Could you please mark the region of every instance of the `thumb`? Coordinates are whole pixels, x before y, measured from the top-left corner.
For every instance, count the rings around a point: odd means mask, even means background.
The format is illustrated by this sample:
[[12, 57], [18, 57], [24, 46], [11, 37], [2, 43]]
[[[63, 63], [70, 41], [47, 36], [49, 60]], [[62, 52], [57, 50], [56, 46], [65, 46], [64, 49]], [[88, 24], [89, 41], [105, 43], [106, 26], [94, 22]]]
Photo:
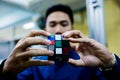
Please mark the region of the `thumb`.
[[68, 61], [69, 63], [74, 65], [77, 66], [85, 66], [85, 64], [82, 59], [76, 60], [70, 58]]

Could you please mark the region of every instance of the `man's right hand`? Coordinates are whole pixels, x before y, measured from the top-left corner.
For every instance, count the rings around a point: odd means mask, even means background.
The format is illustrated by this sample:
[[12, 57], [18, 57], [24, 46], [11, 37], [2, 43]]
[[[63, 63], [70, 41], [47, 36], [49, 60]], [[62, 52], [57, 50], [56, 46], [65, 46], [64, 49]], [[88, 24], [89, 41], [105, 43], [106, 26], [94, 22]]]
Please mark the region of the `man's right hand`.
[[27, 36], [23, 38], [18, 42], [14, 48], [11, 53], [6, 60], [4, 64], [2, 73], [4, 74], [7, 73], [15, 74], [22, 71], [27, 68], [31, 66], [36, 66], [40, 65], [38, 66], [50, 65], [54, 63], [53, 61], [43, 60], [32, 60], [32, 57], [35, 56], [42, 56], [46, 55], [47, 56], [51, 56], [53, 55], [53, 51], [48, 50], [44, 48], [36, 49], [31, 49], [30, 46], [33, 45], [49, 45], [50, 43], [50, 41], [40, 38], [36, 38], [35, 36], [48, 36], [51, 34], [42, 30], [37, 30], [39, 31], [34, 31], [30, 32]]

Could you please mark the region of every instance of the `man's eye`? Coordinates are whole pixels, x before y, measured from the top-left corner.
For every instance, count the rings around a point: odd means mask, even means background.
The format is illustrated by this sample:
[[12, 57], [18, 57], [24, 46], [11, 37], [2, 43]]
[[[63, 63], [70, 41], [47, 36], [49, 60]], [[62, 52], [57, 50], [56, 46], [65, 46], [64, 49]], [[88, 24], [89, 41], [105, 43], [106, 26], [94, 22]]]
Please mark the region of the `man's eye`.
[[51, 27], [55, 27], [56, 25], [56, 23], [50, 23], [49, 26]]
[[65, 27], [66, 26], [68, 26], [68, 22], [64, 21], [65, 22], [61, 22], [61, 25]]

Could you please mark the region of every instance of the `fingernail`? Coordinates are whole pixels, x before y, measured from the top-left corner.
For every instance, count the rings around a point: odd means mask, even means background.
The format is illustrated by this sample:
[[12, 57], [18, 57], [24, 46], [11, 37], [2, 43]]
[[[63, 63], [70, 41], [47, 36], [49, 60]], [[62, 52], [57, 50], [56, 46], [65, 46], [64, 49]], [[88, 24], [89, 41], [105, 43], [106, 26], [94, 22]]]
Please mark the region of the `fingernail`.
[[65, 38], [63, 35], [62, 38]]
[[54, 53], [54, 52], [50, 50], [48, 52], [52, 57]]
[[54, 64], [55, 62], [54, 61], [50, 61], [50, 64]]
[[69, 32], [65, 32], [64, 35], [64, 37], [68, 36], [70, 33]]
[[50, 40], [46, 40], [46, 44], [49, 45], [50, 44]]
[[47, 35], [50, 35], [52, 33], [47, 32]]

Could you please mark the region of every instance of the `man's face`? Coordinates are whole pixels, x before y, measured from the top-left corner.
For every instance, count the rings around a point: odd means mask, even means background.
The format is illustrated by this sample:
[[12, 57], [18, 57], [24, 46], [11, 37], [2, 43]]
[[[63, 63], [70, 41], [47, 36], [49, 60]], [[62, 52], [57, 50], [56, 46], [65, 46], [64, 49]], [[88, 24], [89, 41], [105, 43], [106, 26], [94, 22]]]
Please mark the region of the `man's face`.
[[57, 11], [52, 13], [47, 17], [45, 30], [48, 32], [55, 34], [61, 34], [65, 32], [65, 31], [72, 30], [73, 27], [70, 20], [69, 16], [65, 13], [60, 11]]

